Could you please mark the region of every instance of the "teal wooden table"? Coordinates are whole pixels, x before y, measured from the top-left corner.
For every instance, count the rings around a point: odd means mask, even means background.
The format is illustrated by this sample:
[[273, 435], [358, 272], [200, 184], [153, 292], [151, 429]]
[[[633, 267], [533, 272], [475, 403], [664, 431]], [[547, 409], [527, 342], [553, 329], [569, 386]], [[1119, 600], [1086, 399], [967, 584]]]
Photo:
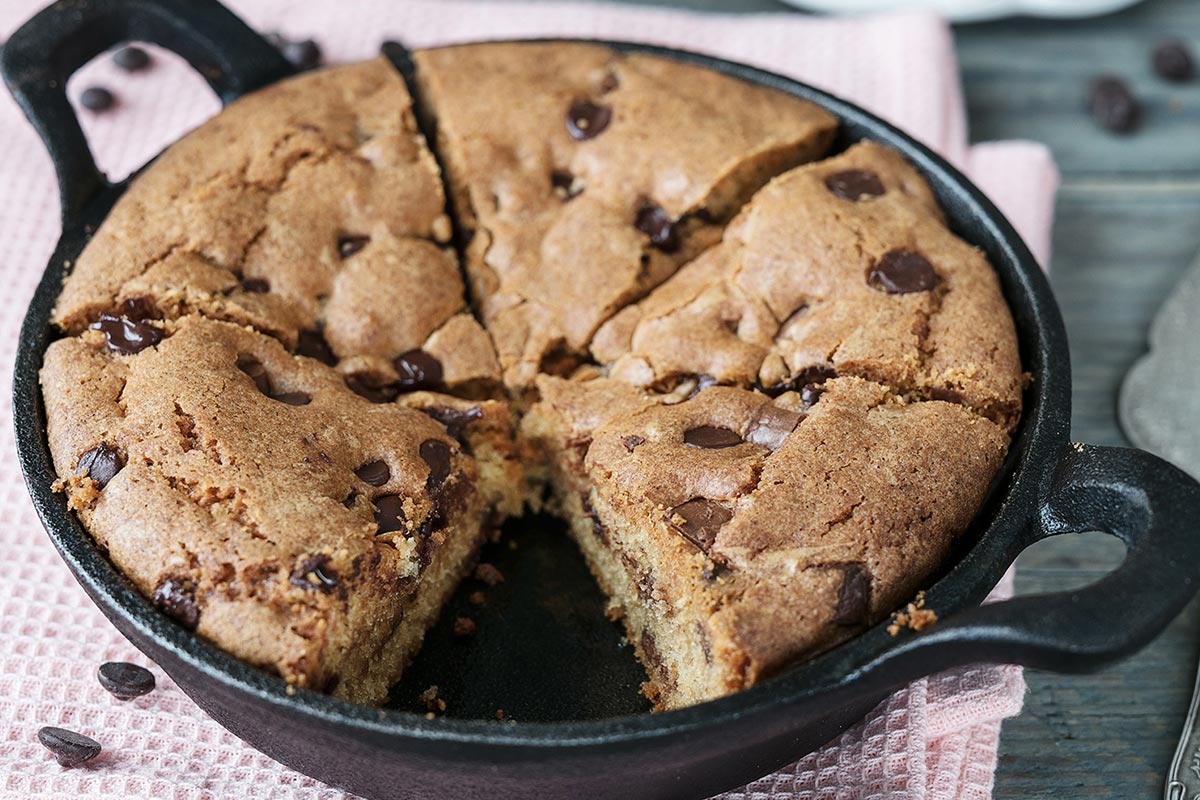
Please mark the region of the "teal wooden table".
[[[1180, 88], [1154, 79], [1148, 64], [1149, 50], [1166, 36], [1184, 37], [1200, 54], [1200, 3], [1195, 0], [1152, 0], [1107, 18], [1062, 24], [1023, 19], [961, 27], [956, 34], [973, 140], [1030, 138], [1050, 145], [1064, 177], [1058, 200], [1051, 276], [1070, 334], [1074, 381], [1073, 437], [1098, 444], [1127, 444], [1116, 419], [1116, 391], [1123, 374], [1144, 348], [1146, 330], [1152, 315], [1200, 247], [1200, 81]], [[1111, 798], [1135, 800], [1162, 796], [1162, 785], [1186, 711], [1200, 646], [1200, 603], [1194, 603], [1161, 637], [1134, 658], [1086, 677], [1027, 672], [1029, 690], [1023, 714], [1004, 725], [995, 794], [998, 800], [1021, 798]], [[1044, 543], [1020, 557], [1016, 589], [1023, 594], [1083, 585], [1098, 579], [1119, 562], [1123, 548], [1113, 540], [1097, 533]], [[1146, 102], [1144, 128], [1132, 137], [1115, 137], [1097, 129], [1083, 111], [1088, 80], [1102, 71], [1126, 75]], [[773, 0], [674, 0], [665, 4], [705, 10], [757, 11], [785, 9]], [[1113, 608], [1114, 624], [1120, 624], [1121, 609]]]

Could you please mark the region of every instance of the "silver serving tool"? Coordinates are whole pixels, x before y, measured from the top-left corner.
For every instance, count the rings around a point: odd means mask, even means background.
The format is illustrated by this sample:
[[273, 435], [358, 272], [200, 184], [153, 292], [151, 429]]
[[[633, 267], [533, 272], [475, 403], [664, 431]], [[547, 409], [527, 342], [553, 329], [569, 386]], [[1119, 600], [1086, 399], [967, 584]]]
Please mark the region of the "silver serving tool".
[[[1122, 427], [1133, 444], [1167, 459], [1194, 476], [1200, 477], [1200, 395], [1200, 260], [1199, 256], [1177, 285], [1154, 319], [1149, 332], [1149, 351], [1135, 363], [1123, 381], [1119, 397], [1119, 414]], [[1165, 800], [1200, 800], [1200, 731], [1197, 727], [1197, 718], [1200, 714], [1200, 677], [1199, 673], [1178, 747], [1166, 778]]]

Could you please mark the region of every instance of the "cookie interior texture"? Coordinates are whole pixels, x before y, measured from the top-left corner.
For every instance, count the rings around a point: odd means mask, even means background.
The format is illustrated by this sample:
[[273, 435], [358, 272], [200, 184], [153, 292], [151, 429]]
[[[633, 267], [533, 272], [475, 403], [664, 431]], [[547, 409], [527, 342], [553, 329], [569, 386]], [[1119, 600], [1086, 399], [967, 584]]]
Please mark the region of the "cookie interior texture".
[[830, 156], [837, 120], [809, 103], [686, 64], [583, 44], [484, 44], [417, 52], [415, 95], [385, 59], [302, 75], [244, 98], [170, 148], [130, 186], [71, 269], [52, 319], [63, 335], [49, 347], [41, 377], [59, 489], [112, 561], [167, 614], [235, 655], [300, 685], [360, 703], [381, 703], [484, 542], [504, 519], [545, 507], [563, 517], [647, 670], [646, 694], [663, 710], [735, 692], [882, 619], [934, 575], [980, 506], [1020, 415], [1023, 380], [1012, 320], [984, 255], [949, 232], [927, 184], [896, 152], [867, 142]]

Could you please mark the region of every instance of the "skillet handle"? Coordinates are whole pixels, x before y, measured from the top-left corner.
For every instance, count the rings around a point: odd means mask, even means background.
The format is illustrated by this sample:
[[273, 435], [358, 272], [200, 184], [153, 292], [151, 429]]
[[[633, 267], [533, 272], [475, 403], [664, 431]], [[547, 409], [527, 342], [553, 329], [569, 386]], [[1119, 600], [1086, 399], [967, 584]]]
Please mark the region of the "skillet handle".
[[132, 40], [153, 42], [177, 53], [195, 67], [226, 105], [244, 94], [294, 72], [294, 68], [268, 42], [215, 0], [60, 0], [31, 18], [4, 44], [0, 67], [6, 84], [45, 143], [56, 168], [64, 226], [69, 227], [86, 205], [108, 183], [95, 163], [85, 137], [67, 99], [65, 88], [70, 75], [97, 55], [119, 43]]
[[1128, 548], [1124, 562], [1103, 579], [1082, 589], [1014, 599], [980, 606], [946, 619], [916, 635], [901, 633], [902, 642], [865, 667], [860, 676], [868, 682], [897, 682], [955, 665], [980, 662], [1013, 663], [1062, 672], [1086, 672], [1134, 652], [1158, 635], [1195, 595], [1200, 582], [1200, 485], [1180, 470], [1145, 451], [1075, 444], [1068, 445], [1035, 524], [1031, 542], [1061, 533], [1107, 532], [1123, 540]]

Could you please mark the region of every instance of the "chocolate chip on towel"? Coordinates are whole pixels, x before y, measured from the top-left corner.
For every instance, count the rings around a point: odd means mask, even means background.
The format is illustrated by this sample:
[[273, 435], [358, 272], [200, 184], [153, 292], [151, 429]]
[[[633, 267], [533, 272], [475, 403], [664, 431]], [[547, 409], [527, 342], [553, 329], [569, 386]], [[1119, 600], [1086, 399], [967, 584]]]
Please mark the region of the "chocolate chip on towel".
[[73, 767], [91, 760], [100, 754], [102, 748], [99, 742], [87, 736], [62, 728], [47, 726], [38, 731], [38, 741], [50, 751], [61, 766]]
[[156, 682], [153, 674], [148, 670], [138, 665], [126, 662], [106, 662], [98, 667], [97, 676], [100, 685], [119, 700], [128, 700], [145, 695], [155, 688]]
[[112, 92], [103, 87], [96, 86], [86, 88], [79, 97], [79, 102], [85, 109], [96, 112], [102, 112], [110, 109], [115, 105], [116, 99]]
[[127, 72], [135, 72], [147, 68], [151, 62], [149, 54], [142, 48], [135, 46], [129, 46], [116, 51], [113, 56], [113, 61], [116, 66]]

